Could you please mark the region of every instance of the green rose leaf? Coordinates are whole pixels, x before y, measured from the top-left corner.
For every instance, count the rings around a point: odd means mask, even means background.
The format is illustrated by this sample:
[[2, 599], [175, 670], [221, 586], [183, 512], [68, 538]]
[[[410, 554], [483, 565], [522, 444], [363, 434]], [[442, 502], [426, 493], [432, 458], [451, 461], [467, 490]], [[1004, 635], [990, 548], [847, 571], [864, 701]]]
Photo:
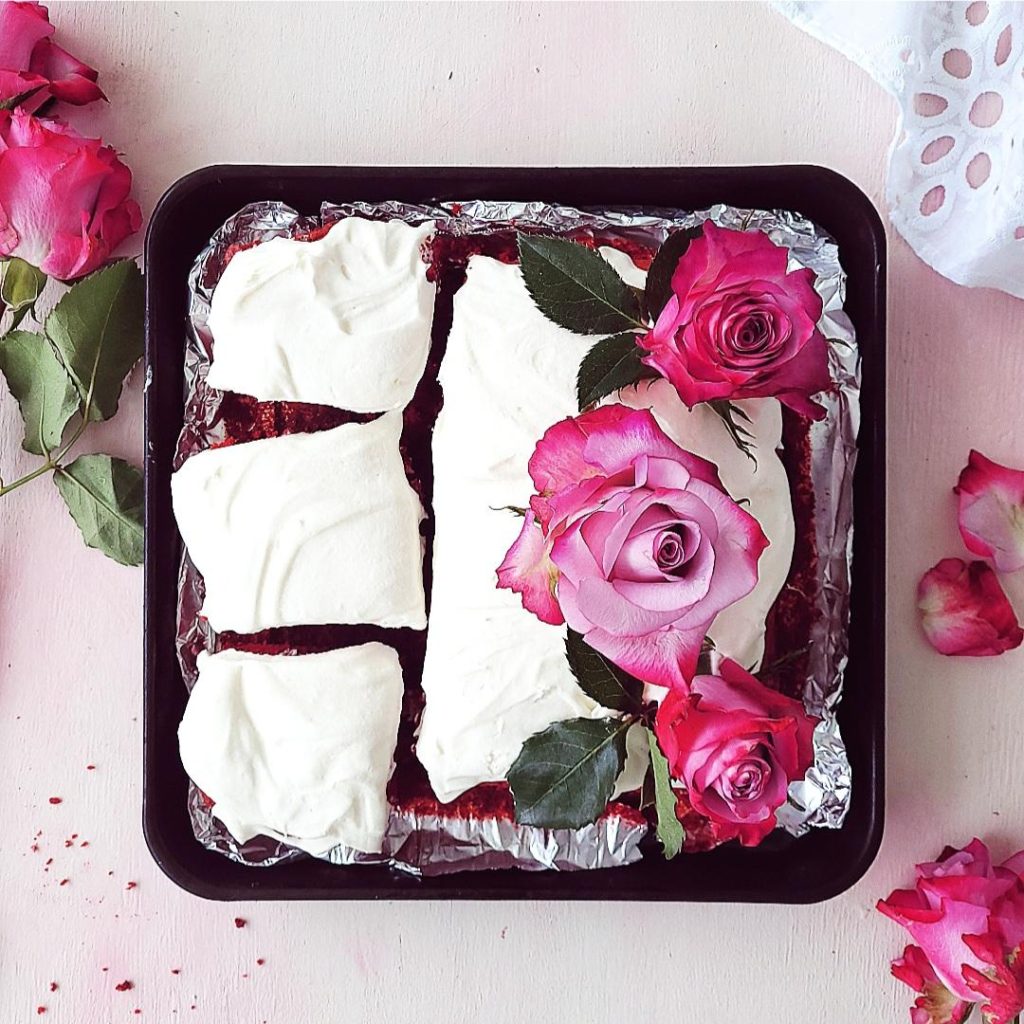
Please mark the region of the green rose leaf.
[[669, 235], [656, 254], [647, 274], [645, 293], [645, 305], [652, 319], [656, 321], [672, 295], [671, 280], [681, 258], [685, 253], [693, 239], [700, 236], [702, 232], [701, 227], [676, 231]]
[[72, 286], [50, 313], [45, 322], [45, 332], [67, 368], [83, 402], [89, 401], [89, 418], [106, 420], [115, 414], [124, 379], [143, 353], [143, 277], [133, 260], [120, 260], [84, 278]]
[[616, 779], [624, 767], [626, 752], [626, 733], [631, 723], [628, 719], [593, 720], [580, 718], [554, 724], [527, 740], [507, 776], [514, 800], [516, 822], [549, 828], [579, 828], [596, 820], [608, 804]]
[[581, 334], [600, 334], [644, 327], [637, 295], [596, 251], [569, 240], [544, 236], [518, 234], [520, 265], [526, 286], [534, 302], [545, 317], [566, 329]]
[[123, 564], [133, 566], [141, 564], [143, 556], [143, 526], [142, 522], [143, 482], [140, 471], [123, 460], [103, 454], [81, 455], [68, 465], [55, 470], [54, 481], [88, 546], [97, 548], [109, 557]]
[[642, 705], [643, 683], [612, 663], [587, 643], [581, 634], [569, 628], [566, 640], [566, 655], [571, 669], [582, 690], [599, 704], [612, 710], [623, 712], [640, 710]]
[[656, 373], [640, 361], [645, 353], [638, 343], [640, 337], [634, 333], [620, 333], [603, 339], [595, 344], [582, 360], [577, 377], [577, 390], [578, 406], [581, 411], [606, 396], [643, 379], [656, 377]]
[[20, 258], [12, 257], [4, 263], [0, 285], [0, 300], [16, 314], [25, 309], [31, 309], [34, 305], [46, 284], [48, 278], [41, 271]]
[[666, 859], [672, 859], [682, 851], [685, 835], [685, 831], [676, 814], [676, 798], [671, 786], [668, 762], [661, 750], [653, 731], [648, 730], [654, 788], [654, 802], [657, 820], [656, 835], [662, 846], [663, 854]]
[[14, 329], [0, 339], [0, 367], [12, 395], [18, 403], [26, 427], [22, 445], [28, 451], [38, 455], [46, 455], [59, 445], [66, 425], [79, 407], [77, 391], [47, 340], [39, 335]]

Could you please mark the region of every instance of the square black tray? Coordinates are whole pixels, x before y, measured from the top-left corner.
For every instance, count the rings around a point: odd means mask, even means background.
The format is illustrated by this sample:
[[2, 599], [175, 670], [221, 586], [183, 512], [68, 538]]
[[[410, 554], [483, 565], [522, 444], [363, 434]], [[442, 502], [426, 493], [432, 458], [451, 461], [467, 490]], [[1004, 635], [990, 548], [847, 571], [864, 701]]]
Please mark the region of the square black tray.
[[[290, 899], [393, 898], [711, 900], [806, 903], [827, 899], [849, 888], [869, 867], [881, 840], [884, 806], [885, 540], [885, 234], [878, 214], [863, 193], [840, 174], [815, 166], [688, 168], [391, 168], [222, 165], [201, 169], [174, 183], [154, 210], [146, 238], [145, 555], [145, 624], [144, 833], [155, 860], [171, 879], [193, 894], [216, 899]], [[392, 200], [477, 199], [537, 200], [594, 207], [641, 206], [699, 209], [718, 203], [799, 211], [836, 238], [848, 281], [846, 308], [855, 326], [863, 360], [862, 420], [855, 483], [855, 518], [850, 657], [839, 717], [853, 772], [852, 802], [844, 826], [746, 850], [734, 844], [667, 862], [652, 856], [626, 868], [566, 873], [500, 870], [418, 879], [381, 866], [337, 867], [311, 857], [268, 868], [244, 867], [205, 849], [194, 839], [186, 807], [187, 779], [178, 756], [176, 731], [187, 697], [175, 655], [176, 588], [181, 542], [170, 508], [171, 461], [183, 417], [183, 365], [187, 310], [187, 276], [194, 258], [228, 216], [252, 201], [282, 200], [304, 214], [316, 214], [322, 200]]]

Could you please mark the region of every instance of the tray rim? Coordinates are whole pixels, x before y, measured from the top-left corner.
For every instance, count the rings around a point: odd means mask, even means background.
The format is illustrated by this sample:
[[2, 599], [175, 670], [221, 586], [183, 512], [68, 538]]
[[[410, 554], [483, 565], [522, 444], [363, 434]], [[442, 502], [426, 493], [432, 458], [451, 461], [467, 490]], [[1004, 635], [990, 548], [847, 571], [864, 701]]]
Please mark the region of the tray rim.
[[[145, 545], [143, 792], [142, 829], [153, 858], [168, 877], [188, 892], [209, 899], [357, 899], [412, 898], [593, 900], [598, 899], [810, 903], [832, 898], [852, 886], [867, 871], [880, 846], [884, 824], [885, 534], [885, 401], [886, 237], [881, 219], [865, 193], [837, 171], [811, 164], [714, 167], [469, 167], [216, 164], [191, 171], [169, 187], [154, 208], [146, 234]], [[811, 218], [835, 235], [841, 234], [829, 223], [832, 206], [852, 210], [862, 231], [859, 257], [870, 257], [871, 282], [860, 280], [870, 263], [858, 264], [856, 286], [865, 309], [857, 328], [872, 416], [862, 419], [857, 479], [869, 468], [872, 547], [862, 552], [856, 543], [864, 525], [860, 508], [855, 516], [855, 571], [851, 602], [872, 641], [863, 654], [873, 713], [867, 724], [867, 763], [860, 765], [859, 799], [869, 799], [865, 827], [849, 859], [833, 875], [813, 880], [796, 892], [755, 891], [733, 884], [694, 893], [644, 885], [632, 867], [603, 872], [531, 873], [510, 869], [416, 879], [381, 868], [327, 866], [335, 884], [300, 884], [294, 878], [306, 861], [264, 869], [236, 865], [192, 842], [200, 853], [223, 863], [206, 872], [185, 861], [168, 840], [163, 808], [150, 791], [161, 767], [156, 753], [163, 731], [157, 689], [159, 651], [155, 609], [166, 597], [167, 581], [158, 560], [180, 537], [166, 538], [155, 527], [166, 518], [166, 486], [170, 469], [160, 463], [157, 419], [169, 391], [153, 368], [160, 363], [159, 336], [167, 312], [164, 292], [175, 287], [160, 280], [168, 243], [183, 208], [196, 203], [204, 190], [259, 186], [259, 197], [288, 199], [286, 193], [300, 181], [325, 186], [320, 198], [328, 198], [329, 183], [347, 185], [405, 199], [410, 185], [444, 185], [443, 198], [474, 198], [485, 192], [580, 205], [678, 206], [691, 209], [716, 202], [804, 211], [810, 189], [826, 191], [832, 205]], [[693, 189], [698, 180], [717, 197], [706, 202], [585, 200], [588, 190], [616, 187], [641, 192], [652, 187]], [[224, 873], [225, 864], [241, 874], [229, 884], [210, 876]], [[873, 600], [854, 602], [870, 583]], [[177, 338], [181, 339], [187, 311], [181, 308]], [[206, 238], [225, 218], [217, 213]], [[762, 196], [764, 201], [750, 202], [750, 189]], [[603, 876], [614, 876], [623, 883], [610, 885]], [[741, 203], [732, 200], [737, 191], [748, 197]], [[690, 857], [722, 857], [719, 851]], [[341, 885], [343, 874], [358, 872]], [[188, 822], [183, 799], [180, 816]]]

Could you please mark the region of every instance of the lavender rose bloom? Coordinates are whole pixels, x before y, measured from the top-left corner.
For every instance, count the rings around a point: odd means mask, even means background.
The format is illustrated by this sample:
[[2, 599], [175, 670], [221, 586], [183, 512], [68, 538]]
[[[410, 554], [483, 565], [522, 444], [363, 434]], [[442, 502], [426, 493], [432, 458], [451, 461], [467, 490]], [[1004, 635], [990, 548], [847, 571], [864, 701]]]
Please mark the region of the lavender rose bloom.
[[499, 585], [521, 594], [525, 607], [547, 623], [568, 625], [616, 664], [645, 681], [668, 687], [686, 688], [695, 671], [703, 638], [718, 613], [750, 592], [757, 582], [757, 562], [768, 543], [758, 523], [725, 492], [714, 465], [678, 447], [663, 433], [649, 412], [612, 404], [561, 422], [546, 431], [528, 465], [537, 490], [519, 536], [498, 570]]

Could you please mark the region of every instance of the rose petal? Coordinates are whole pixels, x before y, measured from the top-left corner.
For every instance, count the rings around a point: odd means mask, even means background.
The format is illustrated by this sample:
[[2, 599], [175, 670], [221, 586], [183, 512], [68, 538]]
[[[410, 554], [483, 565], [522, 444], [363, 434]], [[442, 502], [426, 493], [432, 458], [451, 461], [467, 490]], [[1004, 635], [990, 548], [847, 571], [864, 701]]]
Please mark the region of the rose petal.
[[918, 587], [918, 604], [926, 637], [935, 649], [944, 655], [991, 656], [1018, 647], [1024, 639], [1024, 633], [995, 573], [987, 564], [978, 560], [967, 565], [961, 559], [949, 558], [941, 561], [924, 575]]
[[954, 491], [958, 497], [958, 519], [960, 531], [967, 548], [973, 553], [990, 559], [1000, 572], [1011, 572], [1024, 568], [1024, 473], [998, 464], [972, 449], [967, 466], [961, 473]]
[[519, 536], [507, 553], [504, 560], [497, 570], [498, 587], [510, 589], [521, 595], [524, 607], [535, 614], [540, 620], [553, 625], [561, 625], [564, 619], [553, 593], [558, 571], [550, 561], [548, 549], [544, 536], [532, 512], [527, 512]]
[[[685, 690], [695, 670], [709, 622], [687, 628], [675, 627], [636, 637], [614, 635], [599, 628], [591, 628], [585, 635], [588, 644], [605, 655], [615, 664], [636, 677], [657, 686]], [[573, 624], [563, 601], [567, 622]]]

